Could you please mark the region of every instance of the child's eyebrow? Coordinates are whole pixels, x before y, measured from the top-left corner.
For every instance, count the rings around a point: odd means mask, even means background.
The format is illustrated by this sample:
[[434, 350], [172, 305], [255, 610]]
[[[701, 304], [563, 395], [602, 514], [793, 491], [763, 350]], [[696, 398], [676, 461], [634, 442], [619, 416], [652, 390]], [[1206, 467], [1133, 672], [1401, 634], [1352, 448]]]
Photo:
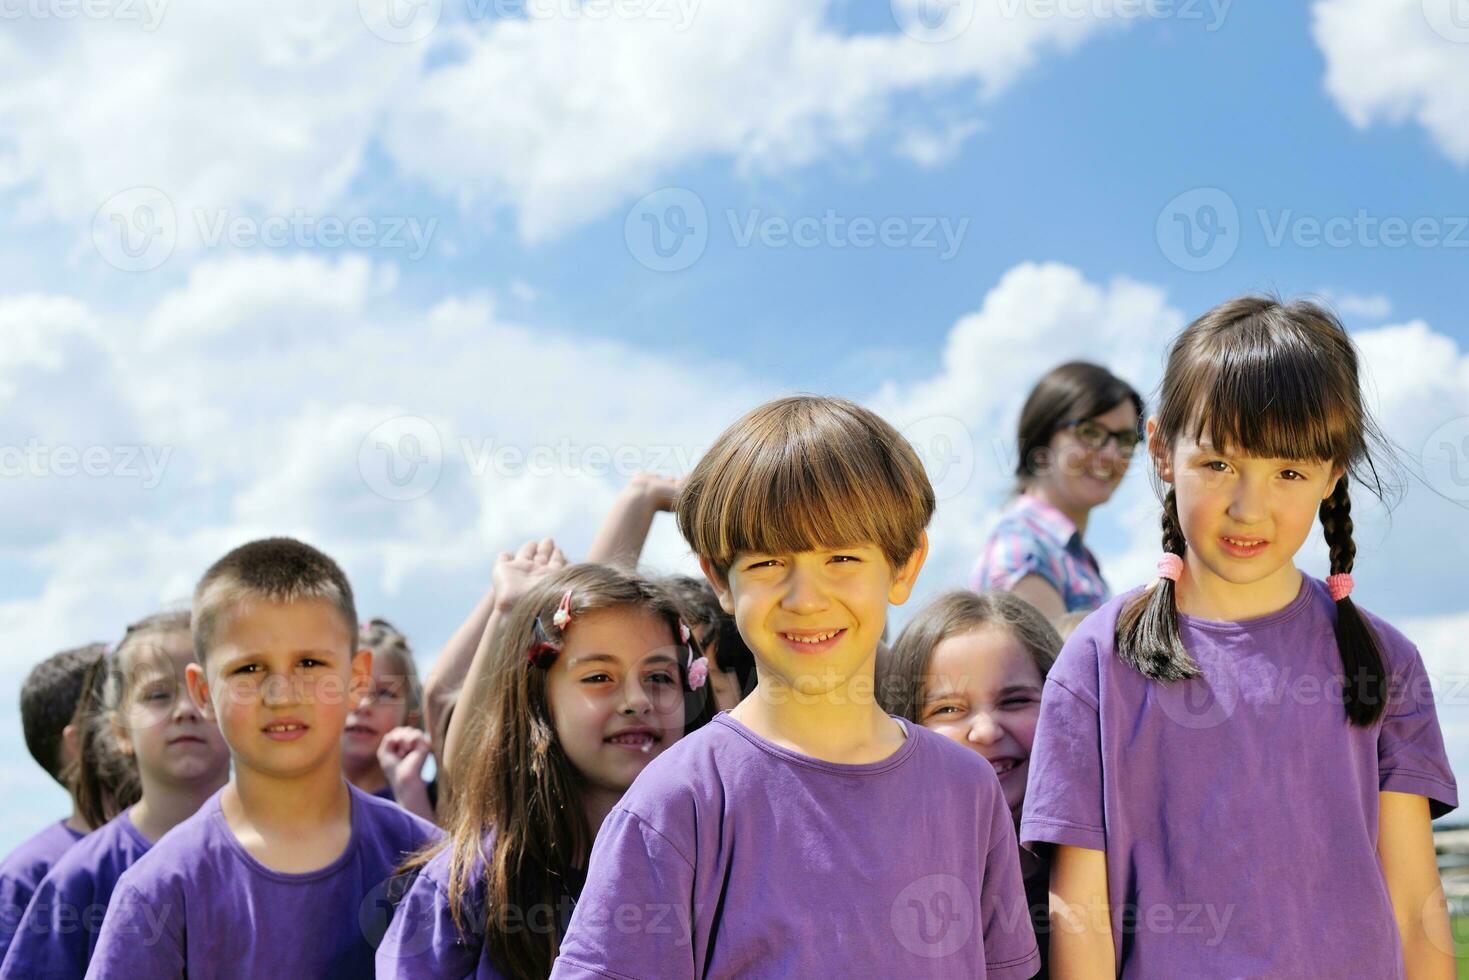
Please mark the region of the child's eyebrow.
[[[574, 658], [568, 662], [568, 669], [587, 663], [602, 662], [620, 665], [622, 660], [610, 654], [599, 652], [591, 652]], [[679, 662], [672, 656], [665, 654], [656, 654], [646, 658], [646, 662], [657, 662], [675, 664]]]

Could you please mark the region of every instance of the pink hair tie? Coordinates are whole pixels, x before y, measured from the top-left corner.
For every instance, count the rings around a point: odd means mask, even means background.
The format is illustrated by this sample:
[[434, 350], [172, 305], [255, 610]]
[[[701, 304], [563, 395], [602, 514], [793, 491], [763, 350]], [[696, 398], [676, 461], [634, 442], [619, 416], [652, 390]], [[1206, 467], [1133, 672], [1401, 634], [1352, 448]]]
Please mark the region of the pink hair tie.
[[1165, 553], [1158, 561], [1157, 566], [1158, 578], [1167, 579], [1176, 583], [1179, 579], [1184, 567], [1183, 557], [1173, 553]]
[[1329, 592], [1334, 602], [1339, 602], [1348, 597], [1354, 589], [1354, 582], [1352, 576], [1348, 573], [1337, 573], [1329, 576], [1326, 581]]
[[698, 657], [688, 668], [688, 685], [691, 690], [697, 690], [703, 687], [708, 677], [708, 662], [706, 657]]

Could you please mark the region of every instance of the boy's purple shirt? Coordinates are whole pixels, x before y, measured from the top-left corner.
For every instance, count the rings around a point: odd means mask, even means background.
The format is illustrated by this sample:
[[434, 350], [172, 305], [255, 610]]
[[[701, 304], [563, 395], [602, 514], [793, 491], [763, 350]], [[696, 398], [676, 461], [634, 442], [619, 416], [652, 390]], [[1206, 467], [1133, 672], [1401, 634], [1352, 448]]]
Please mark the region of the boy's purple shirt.
[[1394, 913], [1376, 853], [1380, 791], [1423, 794], [1437, 817], [1457, 807], [1457, 796], [1421, 657], [1412, 643], [1390, 625], [1364, 611], [1380, 642], [1393, 686], [1383, 719], [1367, 729], [1348, 725], [1340, 693], [1341, 662], [1333, 631], [1336, 611], [1323, 582], [1307, 576], [1295, 600], [1276, 613], [1247, 622], [1225, 623], [1180, 616], [1180, 635], [1202, 676], [1170, 685], [1150, 680], [1117, 658], [1113, 636], [1120, 608], [1136, 591], [1109, 603], [1078, 626], [1046, 679], [1019, 837], [1023, 844], [1055, 843], [1105, 851], [1118, 972], [1121, 977], [1240, 976], [1403, 977], [1403, 957]]
[[246, 851], [228, 827], [216, 792], [194, 816], [177, 826], [119, 880], [87, 977], [209, 978], [214, 977], [372, 977], [373, 951], [392, 914], [391, 877], [406, 855], [439, 836], [439, 829], [397, 806], [348, 786], [351, 799], [352, 835], [344, 852], [327, 867], [299, 875], [269, 870]]
[[64, 819], [47, 825], [44, 829], [19, 845], [0, 863], [0, 962], [2, 962], [31, 898], [50, 869], [62, 855], [84, 836], [83, 832], [70, 828]]
[[1029, 978], [1040, 964], [1026, 903], [1012, 819], [992, 768], [980, 755], [928, 730], [904, 722], [908, 738], [895, 754], [874, 764], [844, 765], [807, 757], [773, 744], [723, 713], [652, 760], [606, 819], [595, 842], [586, 884], [552, 974], [553, 978], [777, 978], [819, 976]]
[[38, 887], [27, 908], [0, 969], [0, 978], [55, 978], [59, 980], [75, 980], [83, 975], [94, 951], [105, 912], [119, 877], [153, 846], [132, 823], [128, 809], [74, 845], [54, 865]]

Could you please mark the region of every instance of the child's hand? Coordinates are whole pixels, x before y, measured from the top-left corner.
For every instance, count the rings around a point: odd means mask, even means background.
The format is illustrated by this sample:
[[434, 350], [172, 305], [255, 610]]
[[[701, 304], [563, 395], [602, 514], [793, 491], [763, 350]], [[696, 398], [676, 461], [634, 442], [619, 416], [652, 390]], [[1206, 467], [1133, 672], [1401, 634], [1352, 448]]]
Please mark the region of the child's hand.
[[424, 732], [416, 728], [406, 726], [393, 729], [384, 736], [377, 750], [377, 759], [399, 805], [431, 821], [435, 819], [422, 774], [423, 767], [431, 751], [431, 741]]
[[514, 555], [507, 551], [500, 554], [492, 573], [497, 606], [503, 611], [511, 608], [533, 583], [541, 578], [566, 566], [568, 562], [551, 537], [538, 541], [527, 541]]
[[640, 472], [633, 475], [629, 482], [625, 492], [642, 498], [656, 511], [672, 512], [679, 492], [685, 480], [683, 476], [675, 478], [662, 476], [651, 472]]

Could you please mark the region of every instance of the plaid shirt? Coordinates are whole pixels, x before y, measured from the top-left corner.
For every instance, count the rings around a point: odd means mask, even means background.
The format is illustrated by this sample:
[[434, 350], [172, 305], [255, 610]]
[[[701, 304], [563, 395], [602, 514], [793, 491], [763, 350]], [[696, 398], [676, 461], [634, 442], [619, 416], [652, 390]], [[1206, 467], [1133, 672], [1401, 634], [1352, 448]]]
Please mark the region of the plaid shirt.
[[970, 587], [973, 591], [1010, 591], [1025, 576], [1035, 574], [1051, 584], [1061, 596], [1068, 612], [1095, 610], [1112, 596], [1095, 557], [1084, 545], [1072, 521], [1056, 508], [1031, 495], [1021, 493], [1006, 511], [991, 536], [971, 576]]

